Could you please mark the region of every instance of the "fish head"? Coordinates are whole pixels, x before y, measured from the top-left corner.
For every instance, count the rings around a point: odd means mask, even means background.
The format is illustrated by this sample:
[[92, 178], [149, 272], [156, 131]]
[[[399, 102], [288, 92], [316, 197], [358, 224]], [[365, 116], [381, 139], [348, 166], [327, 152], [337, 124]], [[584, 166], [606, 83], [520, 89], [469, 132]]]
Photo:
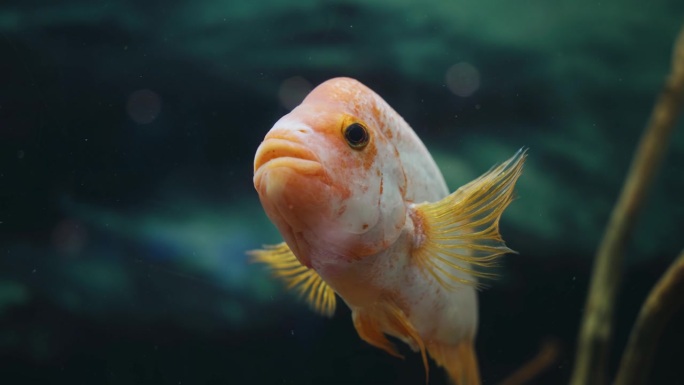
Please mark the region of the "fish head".
[[349, 78], [337, 78], [326, 81], [314, 89], [299, 106], [276, 122], [257, 150], [254, 166], [254, 184], [266, 213], [279, 230], [299, 261], [306, 266], [342, 260], [351, 261], [375, 254], [391, 245], [400, 235], [406, 219], [406, 204], [403, 199], [407, 184], [398, 152], [392, 141], [391, 124], [396, 114], [377, 94], [357, 81]]

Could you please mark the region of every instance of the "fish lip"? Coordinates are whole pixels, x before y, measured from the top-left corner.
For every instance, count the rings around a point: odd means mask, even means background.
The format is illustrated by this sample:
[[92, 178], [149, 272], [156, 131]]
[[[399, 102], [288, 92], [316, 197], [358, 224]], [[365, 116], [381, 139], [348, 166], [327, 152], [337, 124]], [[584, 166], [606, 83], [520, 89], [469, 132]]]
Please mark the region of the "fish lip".
[[291, 157], [277, 157], [266, 162], [259, 166], [255, 173], [255, 177], [259, 177], [267, 171], [276, 169], [277, 168], [284, 168], [289, 169], [300, 175], [304, 175], [319, 176], [323, 175], [323, 168], [321, 164], [315, 161], [308, 160]]
[[274, 138], [266, 138], [259, 147], [255, 158], [254, 169], [255, 173], [265, 166], [272, 167], [291, 167], [305, 174], [313, 173], [322, 170], [322, 165], [316, 155], [302, 143], [288, 139]]

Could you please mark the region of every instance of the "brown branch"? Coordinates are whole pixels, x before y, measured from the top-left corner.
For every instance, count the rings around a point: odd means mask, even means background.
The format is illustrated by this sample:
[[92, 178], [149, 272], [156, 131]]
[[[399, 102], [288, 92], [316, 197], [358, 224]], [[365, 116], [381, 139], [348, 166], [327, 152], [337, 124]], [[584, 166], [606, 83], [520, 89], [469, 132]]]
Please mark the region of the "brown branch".
[[649, 122], [640, 141], [618, 200], [613, 210], [595, 258], [590, 288], [580, 333], [574, 371], [571, 381], [571, 385], [602, 385], [606, 383], [606, 363], [612, 331], [612, 322], [614, 303], [620, 282], [624, 250], [648, 190], [664, 156], [673, 127], [682, 105], [684, 89], [684, 28], [682, 28], [675, 44], [671, 72], [655, 105]]
[[544, 342], [541, 347], [537, 355], [514, 372], [503, 381], [498, 384], [500, 385], [521, 385], [527, 383], [555, 363], [558, 358], [560, 350], [559, 343], [555, 340], [551, 339]]
[[632, 331], [620, 365], [614, 385], [632, 385], [645, 384], [657, 343], [665, 326], [678, 307], [684, 303], [684, 253], [684, 249], [649, 294], [641, 309], [636, 323]]

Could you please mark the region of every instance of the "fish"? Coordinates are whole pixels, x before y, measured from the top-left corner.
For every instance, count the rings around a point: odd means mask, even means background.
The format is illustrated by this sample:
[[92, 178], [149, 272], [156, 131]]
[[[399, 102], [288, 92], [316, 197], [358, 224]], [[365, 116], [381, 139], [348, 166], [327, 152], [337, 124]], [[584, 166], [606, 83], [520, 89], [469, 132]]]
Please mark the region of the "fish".
[[514, 187], [522, 171], [528, 150], [522, 147], [509, 159], [451, 193], [440, 170], [428, 150], [412, 128], [384, 99], [356, 79], [341, 77], [325, 81], [312, 90], [298, 106], [278, 120], [266, 134], [255, 154], [253, 182], [266, 215], [282, 235], [284, 242], [247, 252], [253, 261], [266, 264], [287, 287], [303, 297], [315, 312], [329, 317], [334, 314], [339, 296], [351, 310], [353, 325], [362, 340], [397, 357], [404, 358], [388, 335], [406, 343], [414, 352], [420, 352], [428, 384], [429, 380], [429, 355], [438, 366], [444, 368], [452, 382], [458, 385], [480, 385], [481, 379], [474, 345], [478, 322], [477, 291], [482, 287], [481, 280], [496, 277], [492, 269], [502, 255], [515, 252], [507, 247], [499, 231], [500, 216], [514, 198]]

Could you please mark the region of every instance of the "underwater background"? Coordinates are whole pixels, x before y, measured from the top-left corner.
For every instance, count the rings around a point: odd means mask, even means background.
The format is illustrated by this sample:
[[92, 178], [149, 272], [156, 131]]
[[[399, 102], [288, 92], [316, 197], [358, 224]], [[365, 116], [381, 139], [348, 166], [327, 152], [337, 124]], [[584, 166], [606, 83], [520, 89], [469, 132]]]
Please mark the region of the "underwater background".
[[[258, 144], [276, 120], [293, 108], [315, 84], [336, 76], [353, 76], [377, 92], [412, 126], [431, 151], [453, 191], [526, 145], [530, 154], [517, 187], [517, 199], [503, 215], [500, 229], [508, 245], [520, 254], [504, 257], [498, 278], [480, 293], [480, 321], [477, 348], [484, 384], [496, 384], [536, 354], [542, 342], [552, 340], [560, 349], [560, 358], [531, 384], [563, 384], [570, 378], [593, 257], [643, 129], [670, 67], [672, 43], [684, 18], [684, 2], [679, 0], [547, 1], [404, 0], [266, 1], [226, 0], [88, 1], [3, 0], [0, 4], [0, 384], [424, 384], [421, 357], [402, 346], [407, 358], [401, 361], [363, 342], [354, 331], [348, 308], [340, 305], [333, 319], [321, 318], [274, 280], [263, 266], [249, 264], [244, 251], [281, 241], [263, 212], [252, 184], [252, 161]], [[684, 246], [684, 125], [679, 121], [665, 159], [629, 243], [616, 310], [611, 365], [614, 370], [640, 306], [653, 284]], [[657, 348], [650, 384], [679, 384], [684, 353], [683, 312], [680, 308], [669, 323]], [[431, 384], [446, 384], [445, 374], [433, 366]]]

